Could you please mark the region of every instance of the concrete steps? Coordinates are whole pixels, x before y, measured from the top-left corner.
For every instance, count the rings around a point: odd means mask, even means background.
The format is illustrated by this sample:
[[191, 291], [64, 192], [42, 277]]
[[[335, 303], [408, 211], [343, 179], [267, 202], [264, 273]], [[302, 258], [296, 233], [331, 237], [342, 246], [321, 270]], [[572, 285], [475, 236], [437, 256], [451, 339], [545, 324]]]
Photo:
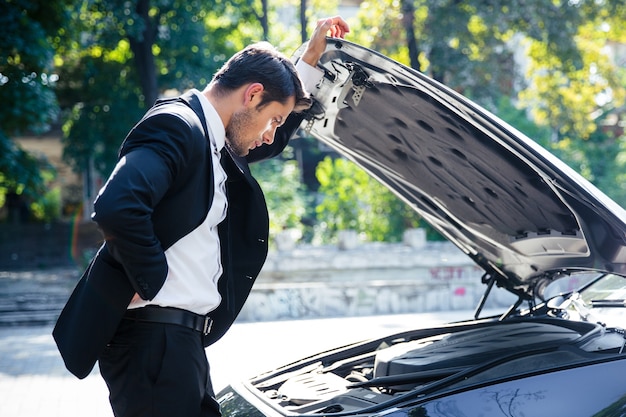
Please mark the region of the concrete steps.
[[79, 277], [79, 271], [73, 267], [47, 270], [0, 272], [0, 327], [38, 325], [46, 325], [54, 323]]

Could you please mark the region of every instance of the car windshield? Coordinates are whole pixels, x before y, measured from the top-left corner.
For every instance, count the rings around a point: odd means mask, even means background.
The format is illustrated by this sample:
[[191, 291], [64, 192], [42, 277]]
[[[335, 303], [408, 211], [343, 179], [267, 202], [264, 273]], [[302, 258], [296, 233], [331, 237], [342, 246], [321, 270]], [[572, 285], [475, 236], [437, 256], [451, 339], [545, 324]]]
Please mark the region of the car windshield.
[[[626, 328], [626, 277], [613, 274], [605, 274], [589, 282], [579, 290], [570, 292], [559, 304], [558, 308], [562, 309], [569, 319], [602, 323], [609, 327], [613, 327]], [[588, 276], [582, 279], [587, 280]]]

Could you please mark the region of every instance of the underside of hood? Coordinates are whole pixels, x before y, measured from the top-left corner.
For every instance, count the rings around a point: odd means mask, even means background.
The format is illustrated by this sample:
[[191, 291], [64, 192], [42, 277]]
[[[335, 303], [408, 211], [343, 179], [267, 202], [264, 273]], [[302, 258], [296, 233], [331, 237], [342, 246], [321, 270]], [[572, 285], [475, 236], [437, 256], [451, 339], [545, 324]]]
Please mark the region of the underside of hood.
[[317, 102], [312, 117], [304, 122], [303, 127], [307, 132], [357, 164], [399, 196], [437, 230], [469, 256], [503, 287], [525, 298], [541, 295], [540, 290], [554, 279], [575, 270], [596, 270], [626, 274], [626, 212], [591, 184], [543, 148], [476, 104], [424, 75], [368, 49], [343, 40], [329, 39], [326, 50], [319, 63], [326, 76], [313, 93]]

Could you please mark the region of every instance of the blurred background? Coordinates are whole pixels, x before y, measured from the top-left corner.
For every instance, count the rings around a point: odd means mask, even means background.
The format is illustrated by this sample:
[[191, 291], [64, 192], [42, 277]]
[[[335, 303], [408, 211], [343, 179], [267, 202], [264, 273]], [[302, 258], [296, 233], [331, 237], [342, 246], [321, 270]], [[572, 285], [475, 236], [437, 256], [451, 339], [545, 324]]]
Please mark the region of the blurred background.
[[[0, 268], [39, 267], [66, 262], [85, 263], [101, 239], [89, 219], [92, 200], [114, 165], [118, 148], [129, 129], [158, 97], [177, 94], [193, 87], [202, 89], [227, 57], [251, 42], [267, 39], [289, 56], [309, 36], [317, 18], [341, 13], [352, 25], [348, 40], [367, 46], [426, 74], [473, 99], [561, 157], [620, 204], [626, 204], [626, 141], [624, 137], [626, 82], [626, 6], [621, 2], [604, 0], [490, 0], [380, 0], [376, 1], [268, 0], [134, 0], [4, 0], [0, 6], [0, 150]], [[266, 191], [271, 211], [273, 235], [286, 230], [299, 242], [318, 244], [337, 242], [340, 230], [355, 230], [363, 241], [399, 242], [405, 230], [423, 226], [429, 240], [441, 239], [394, 197], [357, 168], [309, 138], [299, 136], [281, 158], [254, 167]], [[48, 235], [66, 239], [58, 244], [41, 239]], [[42, 250], [34, 256], [28, 250]]]
[[[308, 38], [318, 17], [341, 14], [353, 28], [347, 39], [371, 48], [446, 84], [491, 111], [560, 157], [624, 207], [626, 203], [626, 4], [616, 0], [123, 0], [1, 0], [0, 5], [0, 304], [0, 414], [4, 416], [110, 416], [104, 384], [98, 377], [78, 382], [66, 372], [50, 335], [52, 324], [88, 260], [103, 241], [90, 217], [94, 197], [115, 164], [117, 151], [127, 132], [158, 97], [175, 95], [194, 87], [202, 90], [226, 59], [250, 42], [268, 40], [289, 56]], [[234, 329], [210, 351], [220, 386], [234, 373], [225, 367], [236, 346], [245, 349], [240, 366], [242, 374], [250, 374], [252, 364], [272, 363], [319, 349], [322, 341], [332, 346], [364, 334], [469, 317], [484, 291], [480, 272], [466, 256], [431, 230], [415, 213], [358, 168], [301, 132], [281, 157], [252, 167], [265, 190], [271, 218], [271, 250], [266, 264]], [[507, 295], [491, 294], [487, 308], [511, 305]], [[288, 320], [339, 317], [343, 320], [308, 321], [306, 327]], [[347, 321], [349, 316], [364, 316], [362, 322]], [[258, 330], [261, 336], [240, 340]]]

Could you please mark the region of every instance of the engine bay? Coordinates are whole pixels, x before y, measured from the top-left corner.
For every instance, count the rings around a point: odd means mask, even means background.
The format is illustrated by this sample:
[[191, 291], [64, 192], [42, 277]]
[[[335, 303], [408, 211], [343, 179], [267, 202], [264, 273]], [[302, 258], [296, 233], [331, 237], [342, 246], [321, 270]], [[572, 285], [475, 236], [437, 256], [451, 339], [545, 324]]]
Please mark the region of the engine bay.
[[352, 345], [312, 357], [253, 379], [251, 383], [261, 397], [290, 413], [301, 414], [322, 414], [360, 411], [395, 400], [408, 393], [425, 395], [442, 390], [455, 389], [501, 378], [576, 364], [591, 360], [601, 354], [622, 354], [625, 342], [623, 330], [607, 328], [600, 324], [547, 318], [537, 319], [527, 318], [500, 322], [491, 322], [446, 326], [436, 329], [407, 332], [384, 338]]

